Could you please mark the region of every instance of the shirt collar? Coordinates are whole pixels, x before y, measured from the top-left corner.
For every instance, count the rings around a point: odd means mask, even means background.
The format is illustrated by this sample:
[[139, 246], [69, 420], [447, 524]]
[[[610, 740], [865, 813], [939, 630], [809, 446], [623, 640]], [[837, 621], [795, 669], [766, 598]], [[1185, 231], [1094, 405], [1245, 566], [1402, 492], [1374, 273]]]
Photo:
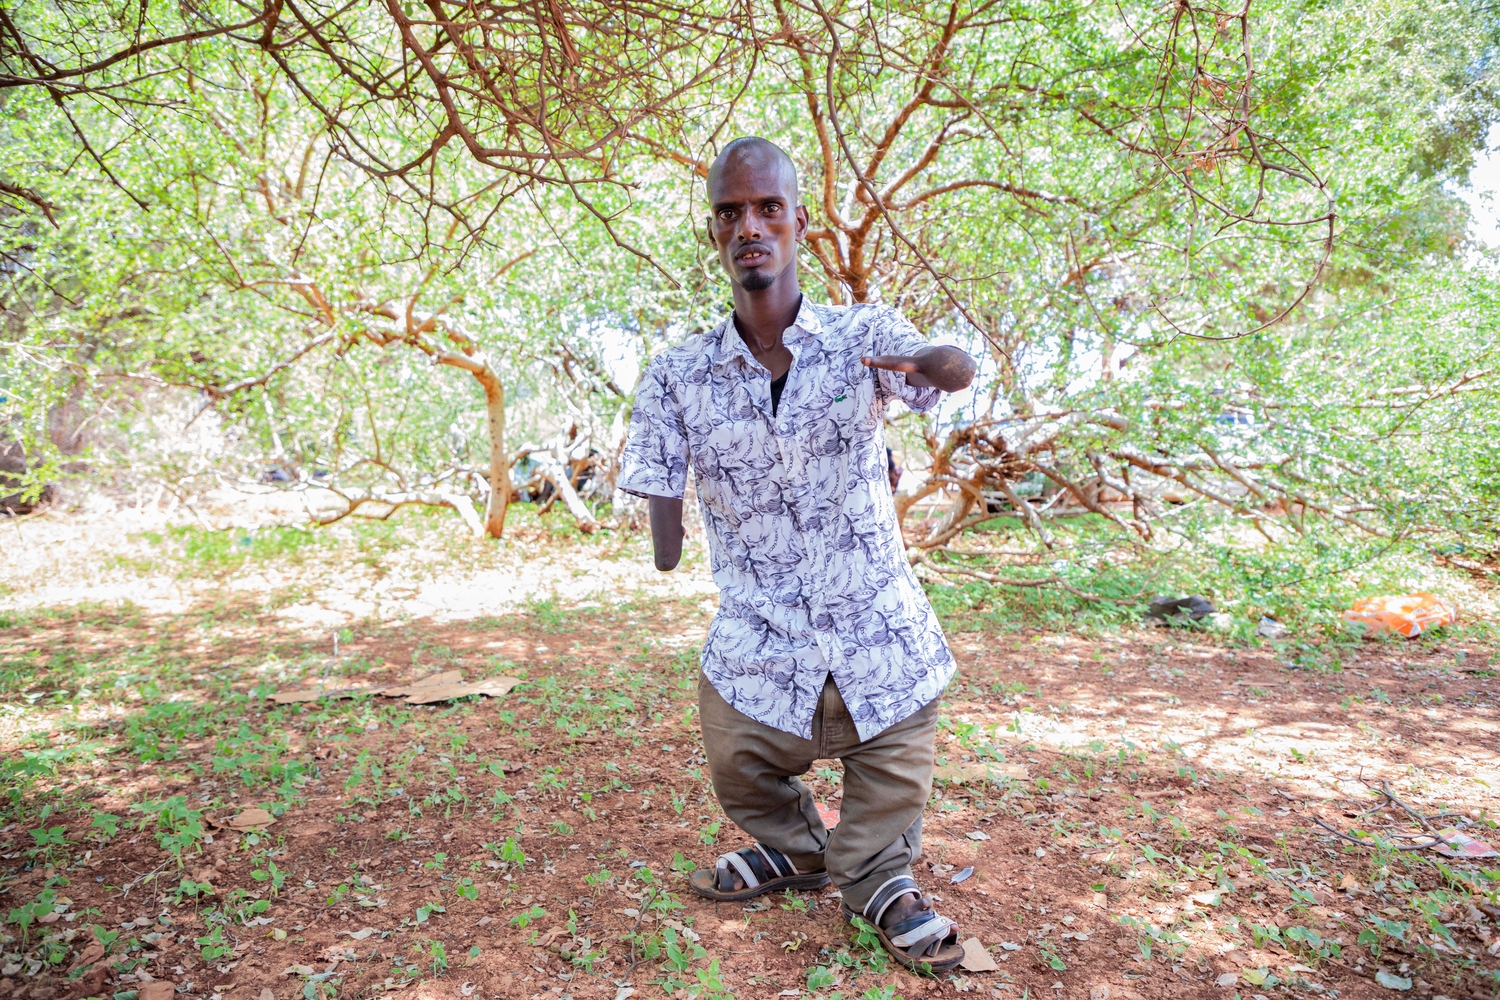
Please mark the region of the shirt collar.
[[[713, 365], [718, 366], [727, 365], [734, 357], [740, 357], [749, 363], [757, 363], [734, 325], [734, 315], [732, 310], [721, 323], [715, 332], [718, 339], [713, 355]], [[808, 296], [804, 294], [792, 326], [783, 333], [783, 342], [789, 345], [799, 343], [804, 336], [816, 338], [822, 331], [822, 322]]]

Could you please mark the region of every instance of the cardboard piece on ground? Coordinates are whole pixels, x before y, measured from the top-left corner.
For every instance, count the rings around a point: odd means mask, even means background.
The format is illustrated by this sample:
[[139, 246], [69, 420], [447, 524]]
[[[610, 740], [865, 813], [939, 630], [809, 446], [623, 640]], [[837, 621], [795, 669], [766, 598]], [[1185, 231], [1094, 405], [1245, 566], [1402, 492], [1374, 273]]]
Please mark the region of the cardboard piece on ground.
[[968, 763], [951, 763], [935, 768], [934, 777], [957, 784], [973, 784], [1003, 777], [1018, 780], [1029, 780], [1029, 773], [1025, 765], [985, 762], [972, 762]]
[[977, 937], [972, 937], [962, 942], [964, 956], [960, 964], [965, 971], [976, 972], [998, 971], [998, 966]]
[[518, 678], [503, 676], [472, 683], [455, 682], [414, 685], [408, 689], [404, 701], [408, 704], [424, 704], [474, 695], [483, 695], [493, 697], [501, 697], [522, 681]]
[[455, 669], [434, 674], [405, 685], [386, 687], [382, 693], [389, 697], [404, 697], [410, 694], [415, 688], [443, 684], [457, 684], [463, 681], [462, 671]]
[[361, 694], [373, 694], [385, 692], [383, 687], [358, 687], [320, 688], [309, 688], [291, 689], [275, 692], [270, 697], [274, 703], [283, 704], [315, 701], [326, 698], [331, 699], [351, 698]]
[[501, 697], [522, 681], [512, 677], [497, 677], [473, 683], [464, 683], [462, 671], [455, 669], [434, 674], [406, 685], [332, 688], [299, 688], [280, 691], [271, 695], [272, 701], [279, 704], [316, 701], [325, 698], [340, 698], [353, 697], [359, 694], [380, 694], [387, 697], [401, 697], [408, 704], [426, 704], [475, 695]]
[[228, 828], [240, 832], [266, 827], [276, 822], [276, 818], [266, 810], [259, 808], [247, 808], [223, 824]]

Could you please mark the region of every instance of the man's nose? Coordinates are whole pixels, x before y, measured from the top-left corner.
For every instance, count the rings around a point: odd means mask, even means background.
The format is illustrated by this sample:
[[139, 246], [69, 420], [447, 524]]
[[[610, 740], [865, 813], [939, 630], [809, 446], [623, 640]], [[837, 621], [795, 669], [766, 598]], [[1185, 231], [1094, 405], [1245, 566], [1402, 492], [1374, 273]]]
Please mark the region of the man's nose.
[[756, 241], [761, 238], [760, 228], [756, 219], [748, 213], [741, 218], [738, 230], [738, 237], [741, 242]]

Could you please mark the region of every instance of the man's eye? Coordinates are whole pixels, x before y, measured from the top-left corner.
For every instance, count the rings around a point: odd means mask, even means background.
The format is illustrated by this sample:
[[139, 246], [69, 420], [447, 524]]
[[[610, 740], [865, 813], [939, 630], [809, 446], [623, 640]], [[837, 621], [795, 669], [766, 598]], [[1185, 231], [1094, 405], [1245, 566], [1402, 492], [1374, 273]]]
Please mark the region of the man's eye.
[[780, 209], [780, 205], [769, 205], [763, 210], [768, 214], [774, 214], [778, 213]]

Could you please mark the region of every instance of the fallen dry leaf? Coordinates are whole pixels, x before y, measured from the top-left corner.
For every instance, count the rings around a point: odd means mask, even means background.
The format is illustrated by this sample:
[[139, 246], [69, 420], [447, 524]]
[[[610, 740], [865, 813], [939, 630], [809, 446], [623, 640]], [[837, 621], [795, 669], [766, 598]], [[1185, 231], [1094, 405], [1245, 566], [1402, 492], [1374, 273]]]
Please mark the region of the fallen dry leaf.
[[966, 834], [967, 838], [974, 841], [987, 841], [991, 839], [989, 835], [981, 831], [975, 830], [976, 831], [971, 831]]
[[309, 976], [315, 974], [315, 970], [310, 966], [302, 964], [293, 964], [284, 969], [282, 975], [294, 975]]
[[961, 962], [961, 967], [970, 972], [977, 972], [996, 971], [998, 967], [993, 958], [985, 948], [977, 937], [972, 937], [962, 942], [964, 956]]
[[141, 985], [137, 994], [137, 1000], [173, 1000], [175, 993], [175, 983], [163, 980], [154, 980]]
[[268, 826], [276, 822], [276, 818], [265, 809], [257, 808], [249, 808], [242, 811], [224, 824], [228, 828], [240, 832], [244, 832]]
[[1089, 1000], [1109, 1000], [1111, 994], [1110, 987], [1106, 984], [1098, 984], [1090, 988], [1089, 996]]
[[274, 993], [270, 988], [263, 988], [259, 996], [258, 1000], [276, 1000]]
[[94, 940], [79, 955], [68, 971], [71, 972], [82, 967], [94, 964], [104, 958], [106, 951], [103, 945]]
[[1341, 876], [1337, 887], [1343, 890], [1357, 890], [1361, 887], [1359, 881], [1350, 874], [1346, 873]]

